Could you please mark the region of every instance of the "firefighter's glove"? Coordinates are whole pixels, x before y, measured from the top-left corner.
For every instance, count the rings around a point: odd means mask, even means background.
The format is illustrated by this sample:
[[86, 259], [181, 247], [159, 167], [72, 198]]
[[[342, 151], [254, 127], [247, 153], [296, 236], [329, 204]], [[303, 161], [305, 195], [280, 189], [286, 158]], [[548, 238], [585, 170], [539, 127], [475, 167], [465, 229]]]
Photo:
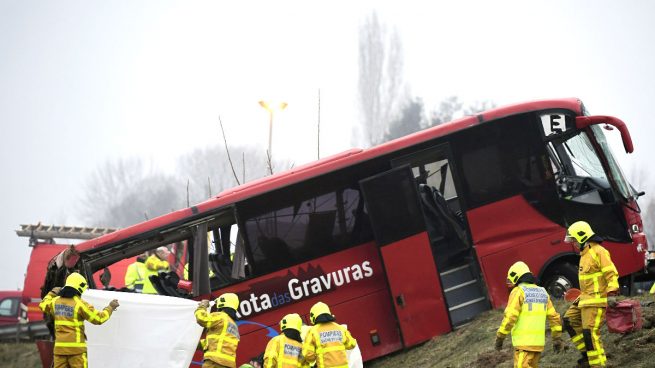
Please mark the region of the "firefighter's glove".
[[562, 339], [560, 338], [562, 337], [556, 337], [558, 338], [553, 338], [553, 342], [552, 340], [553, 346], [553, 350], [555, 353], [559, 353], [563, 350], [564, 344]]
[[206, 309], [209, 307], [209, 300], [202, 300], [199, 304], [198, 306], [201, 308]]
[[53, 293], [57, 295], [60, 293], [61, 289], [61, 287], [55, 287], [50, 291]]
[[503, 337], [497, 336], [495, 341], [495, 345], [494, 346], [495, 350], [500, 351], [502, 350], [503, 343], [505, 338]]
[[609, 293], [608, 294], [607, 301], [607, 305], [610, 307], [614, 308], [620, 300], [620, 297], [616, 291], [614, 291]]
[[115, 299], [111, 301], [110, 300], [109, 306], [112, 310], [113, 311], [117, 310], [117, 309], [119, 306], [119, 302]]

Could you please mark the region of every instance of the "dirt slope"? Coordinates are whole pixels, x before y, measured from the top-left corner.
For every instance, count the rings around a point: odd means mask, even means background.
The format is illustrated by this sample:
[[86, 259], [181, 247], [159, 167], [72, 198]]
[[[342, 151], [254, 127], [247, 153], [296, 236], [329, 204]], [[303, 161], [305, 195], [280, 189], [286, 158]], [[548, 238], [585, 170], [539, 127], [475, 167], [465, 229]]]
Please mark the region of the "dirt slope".
[[[496, 331], [502, 320], [502, 310], [495, 310], [484, 313], [467, 326], [449, 334], [437, 337], [420, 346], [366, 363], [366, 368], [427, 367], [444, 368], [471, 367], [492, 368], [490, 367], [512, 368], [513, 353], [510, 337], [505, 342], [504, 349], [497, 353], [493, 348]], [[628, 335], [608, 334], [605, 326], [602, 330], [603, 340], [608, 358], [608, 367], [623, 367], [640, 368], [655, 367], [654, 355], [655, 347], [655, 303], [643, 307], [644, 329]], [[568, 341], [566, 332], [563, 336], [567, 344], [565, 351], [559, 354], [554, 353], [548, 336], [546, 349], [542, 355], [540, 366], [545, 368], [574, 367], [580, 355]], [[555, 306], [559, 313], [563, 315], [569, 305], [564, 302], [557, 302]], [[643, 302], [654, 301], [652, 296], [634, 298]]]

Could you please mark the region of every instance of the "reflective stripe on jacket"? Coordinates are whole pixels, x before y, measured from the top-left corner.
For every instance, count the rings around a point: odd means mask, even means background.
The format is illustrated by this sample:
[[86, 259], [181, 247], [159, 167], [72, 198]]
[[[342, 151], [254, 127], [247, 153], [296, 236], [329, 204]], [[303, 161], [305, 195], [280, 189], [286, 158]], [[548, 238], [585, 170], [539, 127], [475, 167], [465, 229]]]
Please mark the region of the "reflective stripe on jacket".
[[354, 348], [357, 343], [348, 330], [344, 327], [335, 322], [318, 323], [310, 329], [303, 344], [302, 354], [308, 363], [316, 362], [316, 368], [348, 368], [348, 363], [346, 351]]
[[212, 361], [220, 365], [233, 368], [236, 367], [236, 354], [237, 348], [240, 338], [237, 325], [228, 314], [221, 312], [208, 313], [204, 308], [200, 307], [195, 311], [196, 322], [201, 326], [207, 328], [206, 341], [206, 350], [204, 354], [204, 359]]
[[607, 303], [607, 296], [608, 292], [615, 291], [619, 289], [617, 270], [611, 259], [609, 252], [603, 247], [597, 243], [589, 241], [581, 253], [579, 265], [579, 282], [581, 291], [579, 305], [581, 307], [591, 306], [600, 307], [606, 307]]
[[302, 344], [295, 340], [289, 338], [282, 334], [275, 337], [269, 341], [266, 347], [264, 358], [264, 368], [292, 368], [303, 367], [302, 348]]
[[551, 328], [551, 333], [553, 337], [557, 337], [561, 336], [562, 328], [559, 315], [554, 308], [548, 294], [545, 289], [534, 284], [526, 283], [521, 283], [511, 291], [508, 304], [504, 312], [504, 318], [497, 332], [497, 335], [504, 337], [511, 331], [512, 337], [512, 343], [514, 348], [528, 351], [542, 351], [545, 343], [545, 336], [546, 320], [547, 318]]
[[97, 310], [90, 304], [78, 297], [68, 298], [60, 297], [50, 292], [39, 305], [43, 312], [54, 317], [55, 331], [54, 355], [74, 355], [81, 354], [86, 352], [86, 339], [84, 325], [85, 320], [96, 325], [101, 325], [109, 319], [113, 311], [109, 306], [100, 311]]

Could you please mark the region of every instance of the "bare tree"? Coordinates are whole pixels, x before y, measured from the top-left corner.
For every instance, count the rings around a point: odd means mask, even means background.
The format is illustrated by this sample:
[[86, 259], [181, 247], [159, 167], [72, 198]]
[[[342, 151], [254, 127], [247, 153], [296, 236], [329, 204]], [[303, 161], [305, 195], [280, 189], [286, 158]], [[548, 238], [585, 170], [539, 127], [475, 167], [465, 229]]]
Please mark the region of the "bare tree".
[[432, 111], [431, 116], [429, 123], [429, 126], [439, 125], [443, 123], [451, 121], [456, 114], [461, 111], [462, 107], [462, 103], [457, 96], [449, 96], [440, 102], [438, 108]]
[[448, 97], [441, 101], [436, 109], [432, 111], [430, 118], [428, 122], [428, 126], [433, 126], [442, 124], [453, 120], [462, 116], [474, 115], [479, 113], [496, 107], [496, 104], [492, 101], [488, 100], [476, 101], [467, 105], [460, 101], [458, 97], [453, 95]]
[[470, 115], [474, 115], [484, 111], [492, 109], [497, 106], [495, 102], [488, 100], [484, 100], [480, 101], [475, 101], [463, 109], [464, 116]]
[[[216, 145], [208, 147], [197, 149], [180, 157], [177, 168], [176, 173], [182, 179], [190, 181], [189, 189], [191, 203], [196, 203], [208, 199], [210, 195], [208, 182], [211, 184], [213, 194], [217, 194], [224, 190], [265, 176], [269, 169], [269, 162], [265, 152], [256, 147], [248, 146], [231, 146], [229, 152], [234, 157], [244, 157], [240, 162], [235, 160], [230, 165], [225, 148]], [[293, 166], [286, 160], [273, 160], [274, 167], [284, 170]], [[243, 172], [243, 177], [239, 183], [232, 171], [237, 172]]]
[[140, 159], [132, 158], [107, 162], [98, 168], [88, 179], [84, 196], [80, 205], [82, 214], [87, 218], [86, 223], [99, 226], [125, 227], [142, 221], [146, 218], [150, 218], [164, 214], [174, 209], [184, 207], [183, 184], [173, 176], [164, 173], [145, 163]]
[[392, 121], [394, 114], [401, 105], [405, 98], [403, 78], [403, 50], [400, 36], [394, 28], [390, 33], [386, 26], [380, 23], [377, 15], [374, 11], [359, 28], [359, 80], [358, 84], [359, 102], [362, 118], [361, 132], [354, 134], [355, 141], [360, 134], [364, 144], [373, 145], [380, 143], [387, 131], [388, 124]]
[[400, 116], [398, 119], [394, 120], [390, 123], [389, 128], [384, 137], [384, 141], [388, 141], [394, 139], [419, 131], [424, 124], [424, 105], [422, 99], [418, 98], [414, 98], [413, 100], [408, 100], [404, 107], [402, 108]]

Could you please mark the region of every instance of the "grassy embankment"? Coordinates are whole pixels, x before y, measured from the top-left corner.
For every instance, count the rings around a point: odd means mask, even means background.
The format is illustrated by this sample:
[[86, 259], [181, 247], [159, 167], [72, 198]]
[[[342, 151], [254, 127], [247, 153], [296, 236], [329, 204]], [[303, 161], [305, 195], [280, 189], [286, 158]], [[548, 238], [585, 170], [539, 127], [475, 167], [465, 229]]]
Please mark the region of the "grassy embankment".
[[[376, 368], [417, 367], [452, 368], [461, 367], [472, 367], [489, 368], [493, 367], [512, 368], [513, 354], [510, 338], [506, 340], [503, 350], [499, 353], [494, 350], [495, 333], [502, 319], [502, 310], [493, 310], [482, 314], [466, 327], [445, 335], [437, 337], [419, 346], [367, 363], [365, 367]], [[655, 348], [655, 304], [642, 308], [645, 326], [642, 330], [626, 335], [608, 334], [606, 326], [602, 328], [603, 341], [608, 358], [608, 367], [623, 367], [640, 368], [655, 367], [653, 355]], [[565, 350], [559, 354], [553, 353], [549, 338], [539, 366], [544, 368], [574, 367], [580, 355], [568, 340], [568, 335], [564, 334], [564, 339], [567, 344]], [[562, 316], [569, 305], [564, 302], [557, 302], [555, 307]], [[635, 297], [641, 301], [653, 301], [653, 296]]]
[[[449, 334], [437, 337], [421, 345], [365, 364], [367, 368], [429, 367], [440, 368], [477, 367], [486, 368], [511, 368], [513, 360], [511, 342], [508, 337], [502, 352], [496, 352], [493, 348], [496, 330], [502, 319], [502, 310], [492, 310], [484, 313], [467, 326]], [[604, 343], [608, 358], [608, 367], [623, 367], [640, 368], [655, 367], [653, 353], [655, 349], [655, 304], [643, 307], [644, 329], [627, 335], [608, 334], [605, 326], [602, 330]], [[8, 344], [4, 343], [0, 345], [0, 368], [41, 368], [37, 349], [33, 343]], [[568, 336], [564, 335], [567, 345], [564, 352], [555, 354], [548, 338], [546, 349], [542, 356], [540, 367], [545, 368], [574, 367], [579, 354], [568, 341]], [[557, 302], [555, 306], [559, 313], [563, 315], [568, 305], [564, 302]], [[639, 301], [653, 301], [653, 296], [636, 297]]]

